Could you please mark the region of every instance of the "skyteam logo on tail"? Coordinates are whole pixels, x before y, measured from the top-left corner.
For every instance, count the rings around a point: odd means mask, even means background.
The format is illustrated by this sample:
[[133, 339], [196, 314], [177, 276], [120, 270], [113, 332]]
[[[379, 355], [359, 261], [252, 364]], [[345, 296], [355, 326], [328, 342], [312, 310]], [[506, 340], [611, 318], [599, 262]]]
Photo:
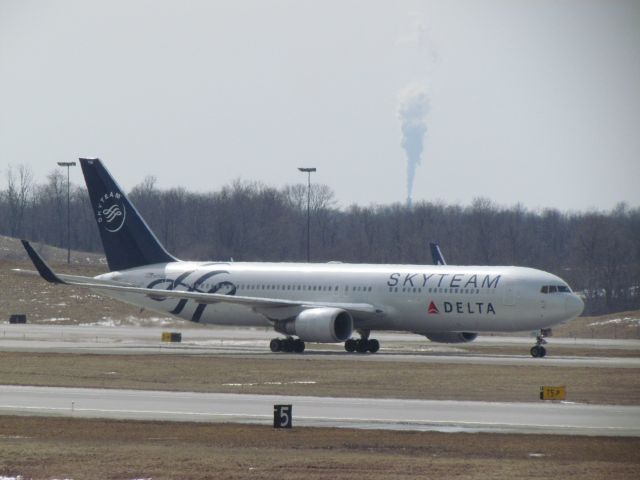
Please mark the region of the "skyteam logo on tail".
[[104, 194], [100, 199], [98, 203], [96, 215], [98, 224], [102, 226], [106, 230], [111, 233], [117, 232], [123, 227], [126, 217], [126, 209], [122, 199], [122, 195], [118, 192], [111, 192]]

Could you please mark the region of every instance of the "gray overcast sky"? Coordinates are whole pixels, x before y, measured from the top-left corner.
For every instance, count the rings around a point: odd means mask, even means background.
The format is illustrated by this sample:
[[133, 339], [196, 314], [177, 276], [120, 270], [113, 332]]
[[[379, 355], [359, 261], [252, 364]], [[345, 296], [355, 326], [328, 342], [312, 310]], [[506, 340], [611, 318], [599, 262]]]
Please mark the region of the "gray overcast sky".
[[[272, 186], [305, 181], [296, 166], [317, 166], [313, 180], [332, 186], [340, 205], [405, 202], [407, 163], [400, 143], [399, 92], [411, 85], [427, 90], [429, 106], [423, 156], [415, 175], [414, 200], [470, 203], [474, 197], [485, 196], [505, 206], [521, 202], [529, 208], [555, 207], [564, 210], [609, 209], [622, 200], [640, 206], [640, 2], [603, 0], [515, 1], [226, 1], [50, 1], [0, 0], [0, 185], [5, 185], [7, 165], [29, 164], [39, 182], [60, 162], [84, 156], [100, 156], [126, 190], [154, 174], [161, 188], [176, 186], [207, 192], [237, 179], [258, 180]], [[76, 169], [71, 180], [81, 184], [81, 173]]]

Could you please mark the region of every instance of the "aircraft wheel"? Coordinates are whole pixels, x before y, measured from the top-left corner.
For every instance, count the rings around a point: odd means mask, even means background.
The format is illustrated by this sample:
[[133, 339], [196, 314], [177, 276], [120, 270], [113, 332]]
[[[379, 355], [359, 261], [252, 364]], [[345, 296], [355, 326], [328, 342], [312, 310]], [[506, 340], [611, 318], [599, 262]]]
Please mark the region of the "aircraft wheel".
[[541, 358], [545, 356], [546, 354], [546, 349], [542, 346], [537, 345], [533, 347], [532, 347], [530, 351], [532, 357], [537, 358]]
[[270, 341], [270, 350], [275, 353], [280, 351], [281, 349], [281, 343], [280, 339], [275, 338]]
[[346, 340], [345, 343], [345, 350], [350, 353], [353, 353], [356, 349], [356, 342], [355, 340], [350, 338], [351, 339]]
[[296, 353], [300, 353], [304, 352], [305, 348], [305, 342], [300, 339], [298, 339], [294, 341], [294, 350]]
[[356, 351], [359, 353], [365, 353], [368, 351], [369, 347], [369, 341], [367, 340], [361, 339], [356, 342]]
[[380, 344], [378, 340], [376, 339], [372, 339], [368, 341], [368, 348], [369, 352], [374, 353], [375, 353], [379, 350], [380, 346]]
[[290, 337], [281, 342], [283, 343], [281, 350], [285, 352], [290, 353], [294, 351], [295, 341]]

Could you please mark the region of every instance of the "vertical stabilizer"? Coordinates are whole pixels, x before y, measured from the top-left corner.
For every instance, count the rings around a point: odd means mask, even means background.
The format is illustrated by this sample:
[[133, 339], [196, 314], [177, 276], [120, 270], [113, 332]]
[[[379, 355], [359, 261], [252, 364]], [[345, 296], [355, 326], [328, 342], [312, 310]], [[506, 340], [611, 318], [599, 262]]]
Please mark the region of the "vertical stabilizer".
[[177, 261], [177, 259], [168, 253], [99, 159], [88, 159], [80, 158], [81, 165], [109, 267], [111, 271], [124, 269], [153, 264]]

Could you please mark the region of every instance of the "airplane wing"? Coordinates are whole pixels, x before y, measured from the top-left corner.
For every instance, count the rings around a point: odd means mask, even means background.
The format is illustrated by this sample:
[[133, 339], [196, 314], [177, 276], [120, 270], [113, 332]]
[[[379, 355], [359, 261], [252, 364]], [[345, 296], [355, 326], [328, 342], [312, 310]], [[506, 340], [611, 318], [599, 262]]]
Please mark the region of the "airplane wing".
[[[188, 291], [152, 289], [132, 286], [121, 283], [101, 280], [89, 277], [56, 274], [26, 240], [21, 241], [40, 276], [50, 283], [70, 285], [84, 287], [99, 291], [115, 291], [128, 294], [143, 295], [156, 300], [163, 300], [169, 298], [192, 300], [200, 304], [206, 304], [225, 303], [243, 305], [258, 310], [268, 310], [289, 307], [296, 307], [300, 309], [305, 309], [323, 307], [331, 307], [340, 308], [354, 313], [369, 314], [379, 314], [384, 312], [371, 304], [361, 303], [317, 302], [311, 302], [281, 299], [242, 296]], [[16, 273], [27, 274], [35, 274], [35, 272], [16, 269]]]

